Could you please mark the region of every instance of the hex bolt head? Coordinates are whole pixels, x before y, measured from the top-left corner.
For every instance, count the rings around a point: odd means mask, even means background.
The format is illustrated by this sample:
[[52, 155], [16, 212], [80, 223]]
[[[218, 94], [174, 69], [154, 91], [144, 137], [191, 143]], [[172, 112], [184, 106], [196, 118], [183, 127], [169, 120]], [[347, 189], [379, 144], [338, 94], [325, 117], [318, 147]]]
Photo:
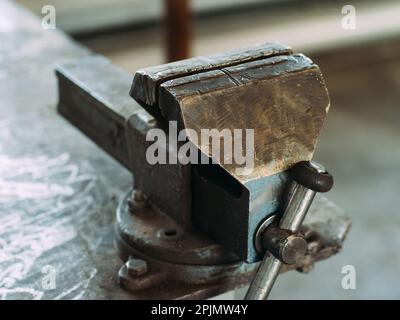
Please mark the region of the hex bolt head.
[[145, 260], [133, 258], [130, 258], [126, 263], [126, 265], [129, 275], [134, 276], [140, 276], [145, 274], [146, 272], [147, 274], [147, 263]]
[[136, 190], [133, 190], [131, 195], [129, 199], [128, 200], [128, 205], [131, 212], [133, 212], [136, 210], [140, 210], [144, 208], [146, 204], [146, 197], [142, 191], [138, 189], [134, 189]]

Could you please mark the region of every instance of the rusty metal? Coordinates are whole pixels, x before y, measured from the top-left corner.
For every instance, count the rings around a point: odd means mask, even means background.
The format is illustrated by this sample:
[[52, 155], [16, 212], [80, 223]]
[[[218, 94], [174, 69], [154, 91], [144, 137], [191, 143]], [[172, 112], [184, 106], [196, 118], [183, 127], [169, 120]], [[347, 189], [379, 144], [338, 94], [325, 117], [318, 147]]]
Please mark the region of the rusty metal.
[[158, 165], [150, 165], [146, 160], [146, 149], [151, 142], [146, 142], [146, 134], [148, 130], [160, 127], [156, 120], [141, 108], [139, 104], [130, 98], [128, 94], [131, 75], [127, 72], [115, 66], [107, 59], [101, 56], [92, 56], [60, 65], [56, 68], [56, 74], [58, 78], [59, 96], [58, 110], [60, 114], [92, 139], [99, 146], [121, 163], [134, 175], [135, 188], [142, 190], [147, 196], [150, 202], [157, 203], [160, 209], [168, 213], [185, 227], [191, 224], [190, 216], [191, 194], [190, 185], [190, 166], [178, 164]]
[[168, 215], [158, 210], [153, 209], [151, 205], [140, 208], [132, 208], [129, 204], [130, 192], [117, 209], [116, 228], [117, 233], [121, 239], [132, 246], [137, 250], [146, 254], [164, 261], [185, 264], [207, 265], [221, 263], [238, 260], [239, 259], [221, 245], [194, 229], [186, 229], [176, 222]]
[[[163, 128], [162, 124], [128, 97], [115, 98], [108, 92], [104, 92], [105, 88], [114, 86], [125, 88], [126, 84], [122, 85], [118, 78], [124, 81], [129, 75], [118, 68], [114, 69], [108, 59], [98, 56], [61, 65], [57, 70], [60, 97], [59, 110], [61, 114], [134, 173], [135, 188], [140, 189], [147, 195], [148, 201], [156, 205], [184, 227], [189, 229], [193, 223], [201, 227], [203, 222], [211, 223], [202, 227], [212, 236], [218, 239], [251, 262], [256, 261], [258, 256], [253, 246], [253, 235], [258, 225], [266, 215], [280, 210], [284, 202], [285, 186], [287, 182], [287, 174], [283, 172], [277, 175], [250, 182], [240, 187], [244, 195], [240, 198], [226, 191], [234, 179], [222, 172], [223, 179], [216, 181], [220, 170], [215, 166], [209, 166], [202, 170], [196, 166], [178, 164], [150, 165], [146, 160], [146, 150], [150, 143], [145, 140], [148, 130], [155, 128]], [[228, 210], [232, 213], [225, 216], [223, 221], [230, 227], [222, 231], [214, 220], [223, 216], [215, 214], [215, 210]], [[234, 215], [241, 217], [242, 221], [235, 223]], [[252, 212], [251, 216], [242, 213], [249, 211], [249, 202]], [[116, 93], [122, 89], [114, 89]], [[100, 86], [98, 79], [102, 79]], [[71, 93], [77, 91], [76, 95]]]
[[[254, 129], [256, 158], [253, 173], [240, 175], [236, 170], [241, 167], [236, 163], [219, 162], [221, 166], [242, 183], [281, 172], [288, 169], [297, 162], [311, 160], [318, 135], [329, 107], [329, 99], [322, 75], [318, 67], [308, 58], [300, 54], [274, 54], [260, 58], [260, 48], [243, 50], [243, 52], [253, 56], [252, 60], [246, 62], [233, 60], [227, 64], [209, 63], [210, 72], [204, 70], [188, 75], [186, 70], [177, 68], [181, 73], [174, 73], [174, 78], [160, 83], [158, 75], [159, 66], [138, 71], [131, 89], [131, 94], [139, 103], [144, 104], [143, 91], [148, 87], [155, 91], [152, 95], [158, 97], [158, 108], [161, 114], [158, 118], [170, 121], [177, 121], [179, 130], [190, 127], [195, 132], [189, 132], [188, 137], [202, 152], [211, 157], [213, 152], [206, 141], [201, 143], [196, 137], [200, 137], [202, 129], [217, 129], [219, 133], [224, 129]], [[213, 56], [197, 58], [201, 61], [213, 60]], [[200, 63], [186, 60], [188, 70], [192, 62], [194, 66]], [[276, 52], [274, 45], [269, 44], [269, 52]], [[174, 65], [168, 64], [163, 67], [174, 69]], [[146, 110], [151, 110], [152, 106], [148, 105]], [[153, 82], [151, 87], [149, 81]]]
[[[195, 266], [216, 266], [242, 260], [255, 263], [259, 257], [254, 245], [254, 235], [261, 221], [267, 216], [282, 210], [286, 202], [290, 180], [287, 172], [283, 172], [244, 183], [236, 182], [238, 188], [234, 186], [233, 177], [222, 171], [218, 165], [196, 166], [175, 164], [150, 166], [145, 160], [145, 151], [149, 144], [145, 139], [147, 131], [153, 128], [166, 129], [161, 119], [155, 118], [135, 104], [122, 112], [114, 106], [103, 104], [102, 94], [96, 92], [95, 79], [104, 78], [103, 87], [112, 86], [112, 82], [107, 82], [108, 78], [113, 79], [111, 66], [105, 74], [104, 68], [94, 68], [97, 62], [101, 65], [111, 65], [104, 58], [97, 58], [72, 63], [58, 68], [58, 76], [64, 81], [60, 81], [60, 97], [66, 97], [60, 104], [63, 114], [74, 113], [79, 105], [68, 96], [68, 88], [80, 86], [82, 100], [93, 101], [84, 106], [93, 111], [79, 114], [79, 118], [75, 118], [71, 115], [66, 115], [77, 127], [83, 127], [88, 123], [95, 125], [97, 108], [103, 108], [111, 123], [117, 119], [120, 124], [118, 138], [127, 140], [121, 144], [127, 146], [119, 151], [119, 156], [130, 170], [134, 172], [134, 186], [142, 191], [142, 197], [146, 197], [145, 206], [134, 194], [130, 202], [130, 211], [145, 210], [147, 214], [119, 215], [117, 221], [118, 249], [130, 254], [121, 254], [124, 259], [134, 256], [144, 259], [149, 256], [164, 267], [172, 269], [167, 279], [173, 279], [173, 271], [176, 266], [181, 264]], [[123, 267], [120, 272], [120, 284], [131, 289], [135, 282]], [[99, 145], [107, 144], [108, 132], [97, 131], [92, 136]], [[315, 262], [306, 256], [303, 264], [297, 267], [304, 270]], [[82, 79], [89, 68], [95, 74]], [[201, 271], [195, 272], [191, 281], [196, 281], [196, 275], [201, 278]], [[206, 231], [206, 235], [195, 230], [199, 228]], [[158, 273], [154, 279], [165, 279]], [[233, 287], [221, 285], [221, 290]], [[241, 214], [250, 210], [252, 215]], [[323, 250], [314, 253], [318, 256]], [[243, 220], [232, 219], [236, 216]], [[220, 228], [223, 223], [227, 228]], [[85, 117], [95, 117], [90, 120]], [[237, 279], [237, 284], [243, 283]]]
[[158, 97], [160, 85], [169, 80], [181, 77], [205, 72], [242, 63], [273, 56], [292, 53], [291, 48], [276, 42], [269, 42], [263, 44], [252, 46], [246, 48], [236, 49], [231, 51], [204, 56], [196, 57], [139, 70], [135, 74], [131, 89], [130, 94], [134, 99], [140, 101], [141, 105], [151, 114], [157, 118], [162, 118], [161, 111], [158, 105]]
[[126, 96], [126, 92], [129, 88], [130, 76], [128, 72], [114, 65], [107, 59], [99, 55], [95, 56], [89, 55], [77, 61], [60, 63], [56, 69], [59, 91], [58, 112], [83, 132], [100, 147], [112, 156], [128, 169], [132, 169], [128, 154], [128, 146], [125, 137], [125, 131], [126, 123], [131, 116], [142, 109], [139, 104]]
[[[103, 69], [87, 78], [84, 69], [97, 64], [107, 66], [107, 74], [116, 74], [105, 59], [97, 57], [97, 61], [84, 61], [60, 67], [57, 72], [60, 79], [60, 112], [102, 146], [135, 174], [134, 186], [137, 190], [129, 201], [130, 214], [117, 214], [117, 234], [120, 239], [118, 249], [130, 251], [130, 255], [123, 255], [126, 260], [138, 251], [157, 260], [157, 263], [190, 264], [197, 267], [211, 264], [215, 267], [233, 261], [257, 262], [260, 256], [254, 245], [254, 235], [260, 222], [270, 215], [281, 211], [285, 205], [291, 178], [285, 170], [289, 164], [309, 158], [314, 151], [315, 141], [329, 105], [329, 99], [318, 67], [303, 55], [291, 55], [287, 48], [276, 44], [268, 44], [261, 47], [231, 53], [229, 60], [222, 55], [169, 65], [153, 68], [153, 72], [139, 72], [134, 81], [131, 92], [137, 93], [138, 102], [145, 104], [138, 98], [150, 87], [160, 92], [153, 94], [159, 97], [155, 105], [143, 106], [148, 110], [156, 109], [153, 117], [136, 105], [121, 109], [103, 103], [102, 91], [93, 99], [96, 79], [104, 78], [103, 87], [111, 86]], [[220, 164], [210, 165], [191, 165], [173, 164], [149, 165], [146, 160], [146, 150], [150, 143], [146, 139], [147, 132], [155, 127], [168, 132], [166, 125], [167, 120], [178, 120], [178, 128], [184, 128], [191, 124], [197, 130], [207, 127], [223, 129], [222, 124], [231, 129], [235, 127], [245, 129], [252, 126], [266, 138], [257, 140], [256, 151], [259, 161], [254, 174], [244, 178], [234, 174], [233, 169]], [[110, 139], [108, 132], [96, 131], [95, 116], [99, 108], [107, 116], [105, 128], [117, 126], [115, 140]], [[83, 111], [68, 93], [77, 86], [83, 101], [92, 102], [85, 105], [88, 110]], [[122, 286], [128, 282], [132, 288], [131, 275], [125, 265], [120, 272]], [[280, 253], [287, 261], [296, 260], [296, 255], [285, 250], [289, 247], [284, 245]], [[226, 105], [224, 112], [212, 116], [206, 109]], [[252, 112], [244, 112], [250, 102], [250, 97], [257, 97], [258, 102], [252, 105]], [[197, 281], [202, 278], [199, 270], [191, 281]], [[196, 99], [203, 99], [206, 103], [196, 107]], [[175, 147], [168, 144], [163, 147], [168, 152]], [[158, 272], [154, 279], [165, 279]], [[230, 118], [218, 118], [224, 114], [230, 114]], [[301, 102], [294, 109], [295, 98]], [[195, 121], [190, 123], [185, 120], [187, 116]], [[156, 72], [169, 68], [168, 73]], [[240, 104], [235, 104], [230, 99], [239, 100]], [[140, 83], [150, 75], [149, 81]], [[295, 243], [300, 244], [297, 238], [292, 238]], [[280, 132], [290, 133], [279, 137]], [[197, 145], [200, 151], [204, 151], [201, 145]], [[288, 92], [294, 97], [288, 99]], [[263, 101], [271, 102], [265, 106]], [[171, 273], [168, 278], [175, 279]], [[241, 117], [233, 116], [237, 112]], [[89, 124], [92, 131], [86, 129]], [[206, 234], [197, 233], [197, 229]], [[291, 156], [284, 156], [288, 151]]]
[[[320, 130], [329, 107], [329, 99], [322, 75], [317, 65], [302, 54], [293, 54], [290, 48], [277, 43], [268, 43], [254, 47], [142, 69], [136, 72], [131, 90], [131, 96], [161, 122], [176, 121], [178, 130], [189, 128], [188, 139], [218, 165], [191, 165], [191, 185], [192, 220], [195, 226], [229, 248], [247, 262], [257, 261], [259, 257], [254, 246], [253, 237], [259, 224], [269, 215], [283, 210], [290, 178], [286, 171], [295, 163], [311, 159]], [[203, 128], [216, 130], [210, 137], [220, 139], [217, 135], [224, 130], [231, 132], [238, 129], [253, 129], [255, 161], [253, 172], [243, 171], [244, 167], [235, 162], [216, 159], [209, 141], [199, 141]], [[221, 224], [228, 226], [221, 230]]]
[[[135, 299], [188, 299], [207, 298], [245, 285], [249, 283], [257, 270], [259, 263], [248, 264], [240, 260], [203, 234], [199, 233], [194, 230], [190, 232], [183, 230], [167, 215], [149, 207], [131, 212], [127, 203], [131, 193], [130, 191], [118, 209], [116, 226], [118, 230], [116, 244], [121, 258], [126, 262], [121, 268], [118, 274], [118, 281], [121, 286], [130, 292]], [[319, 242], [318, 250], [307, 252], [301, 260], [291, 265], [283, 265], [281, 272], [297, 269], [303, 271], [311, 268], [314, 263], [338, 252], [350, 226], [349, 221], [336, 207], [325, 198], [321, 196], [316, 199], [301, 230], [306, 235], [312, 235], [310, 243]], [[317, 231], [324, 225], [329, 226], [329, 216], [334, 216], [337, 223], [331, 231], [335, 238], [326, 238]], [[146, 265], [146, 272], [133, 274], [128, 270], [131, 264], [137, 265], [137, 259], [141, 260], [140, 265]]]
[[[110, 67], [104, 72], [105, 68], [95, 68], [95, 64], [111, 66], [104, 58], [96, 57], [97, 61], [79, 61], [59, 68], [60, 86], [60, 112], [84, 132], [89, 132], [89, 136], [123, 163], [135, 176], [134, 187], [143, 191], [147, 196], [147, 200], [171, 217], [184, 228], [198, 228], [247, 262], [256, 262], [260, 257], [255, 248], [253, 238], [260, 223], [271, 214], [282, 211], [286, 203], [290, 177], [283, 167], [267, 169], [271, 163], [292, 163], [309, 158], [314, 151], [315, 140], [328, 107], [329, 101], [318, 67], [302, 55], [292, 55], [289, 48], [276, 43], [269, 43], [255, 47], [154, 67], [136, 72], [131, 92], [145, 109], [153, 113], [155, 118], [136, 105], [120, 109], [101, 103], [103, 99], [101, 90], [93, 102], [93, 94], [98, 86], [97, 79], [103, 78], [102, 88], [115, 85], [111, 80], [117, 75]], [[188, 101], [193, 98], [209, 99], [210, 95], [218, 99], [196, 107], [193, 125], [197, 130], [208, 125], [221, 129], [222, 124], [228, 128], [255, 128], [255, 132], [263, 132], [263, 138], [255, 136], [257, 158], [262, 159], [264, 154], [270, 158], [256, 165], [255, 175], [242, 179], [219, 165], [190, 165], [174, 164], [150, 165], [146, 160], [146, 149], [152, 143], [145, 140], [149, 130], [157, 128], [167, 131], [165, 120], [179, 120], [180, 108], [187, 109], [178, 101]], [[96, 114], [99, 109], [105, 108], [98, 113], [107, 115], [109, 124], [104, 124], [104, 128], [117, 128], [118, 138], [111, 144], [115, 148], [110, 148], [110, 133], [95, 128]], [[217, 100], [226, 105], [226, 114], [231, 114], [230, 118], [217, 120], [222, 113], [217, 113], [215, 118], [208, 116], [207, 108], [213, 108]], [[81, 108], [81, 103], [72, 100], [69, 88], [74, 88], [79, 92], [83, 101], [92, 101]], [[260, 103], [252, 106], [252, 112], [243, 112], [251, 104], [250, 97], [256, 97]], [[289, 92], [304, 105], [294, 107], [294, 101], [286, 99]], [[170, 152], [173, 148], [167, 141], [167, 146], [159, 146]], [[231, 79], [235, 76], [242, 79], [238, 84]], [[226, 98], [240, 100], [226, 104]], [[91, 127], [95, 134], [91, 134], [87, 127]], [[89, 67], [93, 74], [87, 77]], [[263, 106], [262, 101], [272, 102]], [[227, 228], [220, 228], [223, 223]], [[286, 138], [290, 145], [284, 143]], [[146, 101], [153, 104], [145, 105]]]

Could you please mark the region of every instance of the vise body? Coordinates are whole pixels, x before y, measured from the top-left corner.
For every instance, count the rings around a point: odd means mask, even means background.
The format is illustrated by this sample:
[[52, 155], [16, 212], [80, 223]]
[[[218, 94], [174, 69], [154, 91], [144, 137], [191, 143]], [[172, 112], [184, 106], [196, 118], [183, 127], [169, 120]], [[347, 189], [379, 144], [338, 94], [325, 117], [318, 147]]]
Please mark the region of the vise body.
[[[319, 67], [302, 54], [294, 54], [290, 48], [277, 43], [267, 43], [258, 46], [170, 63], [137, 71], [130, 89], [131, 76], [100, 56], [66, 64], [57, 68], [59, 83], [59, 112], [134, 174], [133, 188], [122, 201], [117, 211], [116, 231], [117, 247], [121, 258], [126, 261], [119, 273], [119, 282], [124, 288], [133, 292], [136, 298], [156, 297], [157, 288], [168, 290], [170, 298], [185, 298], [208, 297], [247, 284], [256, 271], [262, 254], [256, 247], [256, 235], [261, 225], [272, 216], [282, 216], [293, 192], [293, 178], [289, 171], [296, 163], [312, 160], [318, 136], [329, 108], [329, 96]], [[305, 270], [314, 262], [328, 257], [339, 250], [351, 223], [337, 207], [321, 196], [311, 208], [301, 232], [314, 249], [307, 252], [302, 260], [290, 265], [285, 265], [282, 270], [296, 269]], [[235, 162], [232, 155], [227, 156], [209, 141], [217, 141], [226, 146], [236, 147], [233, 134], [240, 133], [239, 142], [246, 142], [248, 132], [253, 139], [251, 147], [252, 162]], [[156, 142], [148, 136], [160, 131], [165, 133], [165, 141], [157, 141], [157, 154], [176, 155], [175, 160], [164, 163], [148, 161], [148, 151]], [[197, 157], [180, 151], [183, 146], [199, 152]], [[208, 132], [207, 139], [198, 139], [204, 136], [204, 129]], [[249, 150], [240, 149], [241, 156]], [[178, 139], [183, 129], [185, 136]]]

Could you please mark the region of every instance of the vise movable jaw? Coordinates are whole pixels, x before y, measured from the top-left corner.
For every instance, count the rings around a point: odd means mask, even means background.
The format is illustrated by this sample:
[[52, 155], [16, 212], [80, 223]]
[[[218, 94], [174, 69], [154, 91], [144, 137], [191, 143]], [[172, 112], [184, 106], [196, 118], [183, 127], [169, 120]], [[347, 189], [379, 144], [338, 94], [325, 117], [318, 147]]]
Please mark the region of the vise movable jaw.
[[[292, 179], [288, 171], [295, 163], [311, 160], [320, 130], [329, 108], [329, 98], [319, 67], [302, 54], [293, 54], [290, 48], [277, 43], [268, 43], [244, 49], [170, 63], [137, 71], [129, 94], [138, 102], [114, 96], [126, 90], [129, 75], [99, 56], [65, 65], [57, 69], [60, 96], [59, 112], [126, 167], [134, 174], [134, 191], [128, 194], [118, 207], [116, 226], [118, 251], [126, 263], [119, 272], [119, 283], [137, 298], [205, 298], [247, 284], [257, 269], [261, 255], [256, 249], [255, 237], [260, 226], [270, 217], [282, 213], [291, 194]], [[187, 128], [187, 139], [200, 151], [201, 157], [215, 160], [208, 142], [196, 139], [207, 128], [217, 134], [226, 129], [230, 131], [252, 129], [254, 134], [254, 163], [250, 171], [235, 162], [214, 161], [210, 164], [177, 162], [164, 164], [150, 164], [146, 158], [146, 151], [153, 142], [146, 139], [150, 130], [159, 128], [167, 134], [166, 144], [159, 144], [160, 152], [173, 153], [184, 142], [172, 143], [171, 134]], [[339, 250], [351, 223], [334, 205], [320, 196], [309, 212], [302, 232], [314, 247], [299, 263], [283, 266], [283, 271], [295, 268], [305, 270], [315, 261], [326, 258]], [[166, 289], [161, 293], [157, 288], [161, 285]], [[96, 79], [103, 79], [101, 85]]]

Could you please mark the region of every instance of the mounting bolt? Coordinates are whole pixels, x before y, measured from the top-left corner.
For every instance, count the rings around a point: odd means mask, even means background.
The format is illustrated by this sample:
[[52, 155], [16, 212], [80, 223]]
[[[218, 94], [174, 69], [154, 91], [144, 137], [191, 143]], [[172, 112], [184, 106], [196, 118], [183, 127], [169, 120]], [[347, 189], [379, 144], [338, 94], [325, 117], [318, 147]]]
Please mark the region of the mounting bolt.
[[138, 189], [134, 189], [136, 190], [133, 190], [131, 195], [129, 199], [128, 200], [128, 205], [131, 212], [133, 212], [136, 210], [140, 210], [144, 208], [146, 204], [146, 197], [142, 191]]
[[140, 276], [145, 274], [146, 272], [147, 274], [147, 263], [145, 260], [133, 258], [130, 258], [126, 263], [126, 267], [128, 271], [129, 275], [134, 276]]

